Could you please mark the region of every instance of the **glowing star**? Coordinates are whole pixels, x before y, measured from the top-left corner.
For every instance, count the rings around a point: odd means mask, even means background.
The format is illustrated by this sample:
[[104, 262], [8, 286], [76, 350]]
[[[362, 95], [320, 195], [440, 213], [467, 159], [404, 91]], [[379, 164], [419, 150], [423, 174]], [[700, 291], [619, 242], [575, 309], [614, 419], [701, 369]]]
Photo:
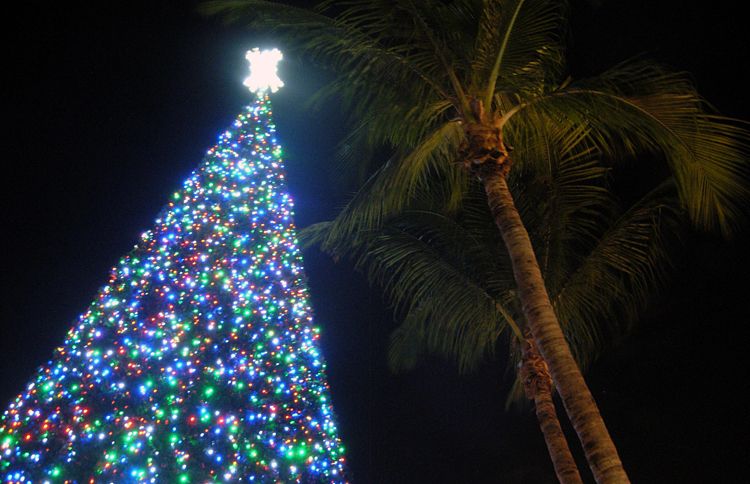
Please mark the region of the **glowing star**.
[[273, 94], [284, 85], [277, 73], [277, 64], [283, 57], [282, 53], [277, 49], [259, 51], [258, 47], [246, 52], [246, 58], [250, 64], [250, 75], [244, 80], [243, 84], [253, 92], [259, 93], [269, 89]]

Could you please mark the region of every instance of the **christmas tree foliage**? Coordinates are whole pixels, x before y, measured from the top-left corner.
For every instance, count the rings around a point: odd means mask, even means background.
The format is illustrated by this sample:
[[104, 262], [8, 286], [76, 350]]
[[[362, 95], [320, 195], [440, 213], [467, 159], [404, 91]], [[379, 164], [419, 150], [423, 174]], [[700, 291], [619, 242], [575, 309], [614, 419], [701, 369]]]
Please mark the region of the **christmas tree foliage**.
[[344, 457], [334, 420], [318, 342], [319, 329], [313, 325], [292, 218], [292, 202], [285, 188], [280, 148], [276, 141], [267, 91], [261, 91], [255, 102], [246, 108], [159, 215], [154, 229], [143, 234], [138, 246], [113, 269], [108, 282], [68, 334], [65, 342], [0, 419], [0, 472], [3, 482], [322, 482], [344, 482]]

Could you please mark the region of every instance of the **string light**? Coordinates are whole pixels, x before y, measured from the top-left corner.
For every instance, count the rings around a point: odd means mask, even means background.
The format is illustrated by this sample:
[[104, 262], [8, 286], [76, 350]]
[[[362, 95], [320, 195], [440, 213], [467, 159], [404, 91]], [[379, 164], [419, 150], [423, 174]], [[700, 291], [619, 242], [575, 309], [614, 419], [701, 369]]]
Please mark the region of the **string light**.
[[120, 260], [96, 298], [69, 333], [51, 361], [41, 368], [23, 393], [11, 403], [0, 419], [0, 474], [3, 482], [346, 482], [344, 450], [336, 430], [319, 342], [320, 330], [313, 323], [293, 219], [293, 202], [286, 190], [281, 149], [276, 140], [269, 99], [265, 90], [235, 121], [157, 217], [154, 229], [144, 233], [133, 251]]

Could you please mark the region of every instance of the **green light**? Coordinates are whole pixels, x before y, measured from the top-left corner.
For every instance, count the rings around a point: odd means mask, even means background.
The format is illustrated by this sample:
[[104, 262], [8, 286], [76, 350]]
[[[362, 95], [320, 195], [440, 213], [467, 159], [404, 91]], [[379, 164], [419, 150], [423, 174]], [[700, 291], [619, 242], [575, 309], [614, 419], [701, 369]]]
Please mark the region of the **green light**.
[[[194, 482], [225, 480], [292, 481], [320, 477], [329, 482], [338, 481], [345, 468], [327, 403], [321, 416], [317, 397], [326, 391], [324, 376], [294, 353], [319, 358], [311, 324], [304, 280], [296, 276], [301, 269], [291, 210], [291, 200], [283, 184], [282, 152], [263, 113], [271, 113], [263, 98], [239, 119], [252, 124], [235, 123], [208, 154], [208, 159], [177, 192], [172, 192], [155, 228], [143, 233], [133, 254], [121, 258], [109, 281], [77, 326], [71, 329], [50, 367], [41, 372], [22, 398], [0, 420], [0, 482], [21, 474], [23, 481], [69, 482], [87, 475], [86, 482]], [[212, 447], [209, 470], [202, 454]], [[281, 439], [281, 427], [295, 437]], [[317, 466], [313, 477], [306, 466]]]

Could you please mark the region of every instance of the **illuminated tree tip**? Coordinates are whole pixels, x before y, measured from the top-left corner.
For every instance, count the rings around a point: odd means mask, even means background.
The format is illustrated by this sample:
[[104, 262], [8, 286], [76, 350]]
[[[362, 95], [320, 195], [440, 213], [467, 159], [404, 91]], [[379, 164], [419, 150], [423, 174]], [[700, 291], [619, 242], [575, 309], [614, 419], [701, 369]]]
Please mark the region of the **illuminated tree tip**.
[[285, 85], [278, 76], [277, 69], [277, 64], [283, 57], [282, 52], [276, 48], [268, 50], [262, 50], [255, 48], [247, 52], [245, 57], [249, 62], [250, 75], [245, 79], [243, 83], [251, 92], [258, 93], [268, 90], [273, 93]]

